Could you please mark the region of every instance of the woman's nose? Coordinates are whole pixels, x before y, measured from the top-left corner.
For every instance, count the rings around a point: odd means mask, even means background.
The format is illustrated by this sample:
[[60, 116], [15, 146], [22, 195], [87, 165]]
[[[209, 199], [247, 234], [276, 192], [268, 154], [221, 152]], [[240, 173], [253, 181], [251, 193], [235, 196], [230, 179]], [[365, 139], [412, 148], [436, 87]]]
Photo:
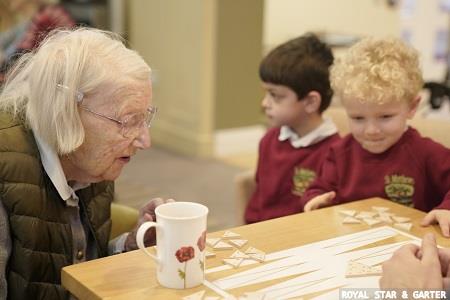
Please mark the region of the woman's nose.
[[149, 128], [145, 126], [143, 126], [140, 131], [138, 136], [134, 139], [133, 144], [136, 148], [141, 149], [146, 149], [150, 147], [151, 145], [151, 139], [149, 131]]

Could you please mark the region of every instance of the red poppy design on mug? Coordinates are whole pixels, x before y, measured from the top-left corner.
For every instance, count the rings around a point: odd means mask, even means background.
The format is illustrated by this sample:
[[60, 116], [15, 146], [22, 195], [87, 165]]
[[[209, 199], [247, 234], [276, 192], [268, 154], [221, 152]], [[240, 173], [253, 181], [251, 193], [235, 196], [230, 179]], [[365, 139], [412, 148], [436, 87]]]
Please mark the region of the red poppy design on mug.
[[175, 255], [180, 263], [185, 262], [193, 258], [194, 258], [194, 248], [190, 246], [186, 246], [188, 247], [182, 247], [178, 250], [177, 250]]
[[206, 230], [204, 231], [203, 232], [199, 238], [197, 242], [197, 245], [199, 249], [201, 252], [204, 251], [206, 243]]
[[[203, 252], [206, 246], [206, 231], [207, 230], [203, 231], [200, 237], [198, 238], [197, 245], [201, 253], [202, 252]], [[199, 260], [199, 266], [203, 273], [204, 275], [204, 261], [201, 256]]]
[[177, 259], [180, 263], [185, 263], [184, 266], [184, 271], [180, 269], [178, 269], [178, 273], [180, 278], [184, 280], [184, 288], [186, 288], [186, 276], [187, 262], [193, 258], [195, 257], [195, 251], [193, 247], [191, 246], [185, 246], [187, 247], [182, 247], [176, 251], [175, 255]]

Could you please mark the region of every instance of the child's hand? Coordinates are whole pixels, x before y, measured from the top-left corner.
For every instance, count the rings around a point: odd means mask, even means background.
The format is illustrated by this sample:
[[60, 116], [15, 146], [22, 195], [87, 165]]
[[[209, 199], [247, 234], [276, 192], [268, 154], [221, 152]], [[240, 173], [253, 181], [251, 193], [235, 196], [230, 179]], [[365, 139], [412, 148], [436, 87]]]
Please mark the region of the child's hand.
[[430, 211], [424, 218], [421, 223], [421, 226], [427, 226], [433, 224], [438, 223], [441, 229], [442, 233], [445, 237], [450, 237], [449, 229], [450, 227], [450, 210], [440, 209], [435, 209], [431, 211]]
[[332, 200], [335, 198], [336, 194], [334, 191], [332, 191], [312, 198], [309, 202], [308, 201], [304, 207], [304, 212], [312, 211], [313, 210], [328, 206], [332, 204]]

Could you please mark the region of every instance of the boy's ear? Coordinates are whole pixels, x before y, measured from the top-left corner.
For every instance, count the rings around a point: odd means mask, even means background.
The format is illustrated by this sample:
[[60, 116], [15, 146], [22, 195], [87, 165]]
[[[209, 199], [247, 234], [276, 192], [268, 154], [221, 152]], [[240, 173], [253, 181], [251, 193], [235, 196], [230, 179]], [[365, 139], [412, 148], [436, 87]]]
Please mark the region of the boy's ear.
[[302, 101], [304, 102], [304, 107], [306, 112], [309, 113], [313, 113], [318, 112], [321, 104], [321, 94], [316, 91], [310, 91]]
[[408, 119], [412, 119], [415, 115], [419, 106], [420, 100], [421, 100], [421, 96], [419, 95], [415, 97], [410, 104], [410, 109], [408, 115]]

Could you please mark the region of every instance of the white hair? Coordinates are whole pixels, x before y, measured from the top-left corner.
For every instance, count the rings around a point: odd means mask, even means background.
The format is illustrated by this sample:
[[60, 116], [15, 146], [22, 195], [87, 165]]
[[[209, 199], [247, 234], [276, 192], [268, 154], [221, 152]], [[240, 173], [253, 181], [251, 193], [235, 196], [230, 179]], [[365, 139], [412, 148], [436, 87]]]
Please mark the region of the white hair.
[[[118, 36], [110, 32], [87, 28], [69, 30], [55, 30], [47, 37], [35, 51], [23, 55], [8, 74], [6, 82], [0, 96], [0, 111], [7, 111], [15, 117], [23, 118], [27, 125], [59, 154], [66, 154], [72, 152], [84, 142], [85, 132], [78, 111], [76, 96], [78, 91], [85, 94], [94, 93], [102, 87], [113, 86], [119, 89], [125, 88], [132, 82], [150, 81], [151, 70], [139, 54], [132, 50], [126, 48]], [[58, 85], [64, 85], [65, 89], [58, 88]]]

